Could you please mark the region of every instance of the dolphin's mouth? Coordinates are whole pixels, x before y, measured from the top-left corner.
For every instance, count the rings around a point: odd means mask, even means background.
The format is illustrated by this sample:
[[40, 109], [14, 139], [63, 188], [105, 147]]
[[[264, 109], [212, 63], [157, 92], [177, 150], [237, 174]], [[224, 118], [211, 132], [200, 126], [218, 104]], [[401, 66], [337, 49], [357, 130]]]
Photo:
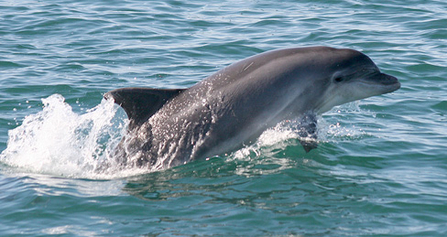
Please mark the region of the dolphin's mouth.
[[386, 93], [390, 93], [395, 91], [399, 89], [401, 86], [401, 84], [397, 78], [393, 76], [383, 73], [380, 72], [372, 74], [363, 80], [362, 81], [361, 79], [362, 83], [370, 85], [376, 87], [380, 87], [382, 91], [382, 94]]
[[381, 73], [380, 79], [380, 83], [390, 89], [389, 90], [389, 91], [385, 93], [389, 93], [398, 90], [401, 86], [401, 84], [396, 77], [392, 76], [387, 74]]

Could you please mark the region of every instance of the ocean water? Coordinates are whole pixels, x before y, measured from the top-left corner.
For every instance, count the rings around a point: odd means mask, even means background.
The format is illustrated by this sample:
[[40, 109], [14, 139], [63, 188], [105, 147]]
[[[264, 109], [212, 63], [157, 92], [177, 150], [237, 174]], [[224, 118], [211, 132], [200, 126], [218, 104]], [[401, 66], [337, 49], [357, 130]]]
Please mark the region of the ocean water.
[[[0, 1], [0, 166], [0, 235], [5, 236], [278, 236], [446, 236], [447, 231], [447, 3], [441, 0], [381, 1], [359, 0], [327, 1], [266, 1], [262, 0], [236, 1], [171, 0], [167, 1], [71, 1], [13, 1]], [[123, 87], [187, 88], [233, 62], [268, 50], [316, 45], [355, 49], [365, 53], [386, 73], [396, 76], [402, 83], [401, 90], [336, 107], [319, 118], [319, 147], [306, 154], [292, 132], [280, 126], [267, 130], [256, 143], [227, 154], [161, 171], [121, 170], [113, 166], [100, 173], [97, 169], [125, 132], [127, 119], [121, 108], [101, 99], [107, 91]]]

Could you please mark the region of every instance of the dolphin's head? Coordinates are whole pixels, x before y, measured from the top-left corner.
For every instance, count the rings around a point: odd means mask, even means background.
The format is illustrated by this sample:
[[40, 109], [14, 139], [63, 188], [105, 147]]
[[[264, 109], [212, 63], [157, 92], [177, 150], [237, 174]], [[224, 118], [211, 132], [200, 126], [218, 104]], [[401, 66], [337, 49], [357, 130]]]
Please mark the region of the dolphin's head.
[[400, 88], [400, 84], [397, 78], [381, 72], [371, 59], [364, 54], [354, 50], [348, 49], [339, 49], [327, 48], [330, 52], [331, 56], [327, 58], [326, 65], [323, 76], [318, 79], [325, 85], [325, 90], [320, 92], [324, 95], [320, 96], [315, 109], [317, 113], [321, 114], [331, 109], [332, 107], [353, 101], [362, 99], [373, 96], [392, 92]]

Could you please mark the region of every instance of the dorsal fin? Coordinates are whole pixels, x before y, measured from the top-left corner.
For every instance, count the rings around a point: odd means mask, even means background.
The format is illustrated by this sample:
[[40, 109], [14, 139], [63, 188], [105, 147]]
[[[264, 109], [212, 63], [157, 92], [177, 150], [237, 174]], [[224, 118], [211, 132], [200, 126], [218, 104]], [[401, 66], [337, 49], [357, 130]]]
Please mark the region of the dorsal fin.
[[180, 93], [186, 89], [162, 89], [140, 88], [122, 88], [107, 92], [104, 96], [105, 99], [113, 98], [116, 104], [120, 105], [124, 109], [130, 120], [129, 129], [132, 129], [142, 124], [155, 113], [170, 99], [176, 96]]

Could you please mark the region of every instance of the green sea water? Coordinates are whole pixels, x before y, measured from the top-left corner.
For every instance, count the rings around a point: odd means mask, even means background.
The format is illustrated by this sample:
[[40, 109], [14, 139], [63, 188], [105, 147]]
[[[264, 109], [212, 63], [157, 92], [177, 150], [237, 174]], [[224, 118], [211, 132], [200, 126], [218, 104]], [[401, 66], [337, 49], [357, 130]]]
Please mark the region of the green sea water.
[[[446, 236], [447, 232], [447, 4], [444, 0], [381, 1], [361, 0], [326, 1], [267, 1], [263, 0], [235, 1], [137, 1], [61, 1], [0, 1], [0, 166], [0, 236], [363, 236]], [[110, 169], [107, 174], [95, 172], [98, 163], [119, 140], [125, 130], [126, 116], [118, 107], [102, 100], [103, 93], [122, 87], [187, 88], [233, 62], [268, 50], [315, 45], [356, 49], [370, 56], [382, 71], [400, 79], [403, 88], [395, 92], [336, 107], [319, 118], [319, 147], [306, 154], [296, 138], [280, 127], [269, 129], [254, 143], [228, 154], [156, 172]]]

